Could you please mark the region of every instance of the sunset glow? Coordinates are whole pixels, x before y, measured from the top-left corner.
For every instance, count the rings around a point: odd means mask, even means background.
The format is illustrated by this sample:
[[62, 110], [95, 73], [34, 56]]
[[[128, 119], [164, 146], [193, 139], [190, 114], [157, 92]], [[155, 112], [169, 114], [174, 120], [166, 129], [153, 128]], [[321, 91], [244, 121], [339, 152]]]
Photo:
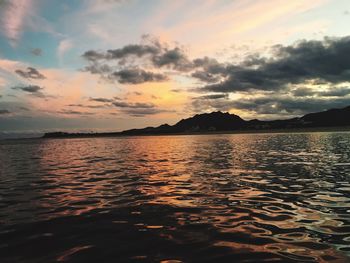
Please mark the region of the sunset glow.
[[[350, 100], [349, 60], [341, 55], [349, 57], [349, 46], [350, 3], [346, 0], [284, 1], [280, 0], [200, 1], [142, 1], [134, 0], [126, 1], [88, 0], [76, 1], [6, 0], [0, 2], [0, 132], [42, 132], [59, 130], [68, 131], [117, 131], [148, 126], [155, 126], [165, 123], [173, 124], [177, 121], [195, 114], [214, 111], [226, 111], [240, 115], [244, 119], [266, 119], [289, 118], [303, 114], [348, 105]], [[323, 58], [329, 63], [323, 67], [311, 64]], [[342, 56], [345, 62], [338, 62]]]

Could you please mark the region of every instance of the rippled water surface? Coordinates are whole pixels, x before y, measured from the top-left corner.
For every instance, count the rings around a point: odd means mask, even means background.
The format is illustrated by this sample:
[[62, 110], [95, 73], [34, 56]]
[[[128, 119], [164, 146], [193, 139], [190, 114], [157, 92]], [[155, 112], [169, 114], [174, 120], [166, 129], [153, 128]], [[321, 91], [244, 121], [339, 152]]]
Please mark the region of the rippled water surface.
[[204, 135], [115, 138], [24, 140], [0, 142], [0, 262], [206, 262], [350, 262], [350, 133], [306, 133], [299, 134]]

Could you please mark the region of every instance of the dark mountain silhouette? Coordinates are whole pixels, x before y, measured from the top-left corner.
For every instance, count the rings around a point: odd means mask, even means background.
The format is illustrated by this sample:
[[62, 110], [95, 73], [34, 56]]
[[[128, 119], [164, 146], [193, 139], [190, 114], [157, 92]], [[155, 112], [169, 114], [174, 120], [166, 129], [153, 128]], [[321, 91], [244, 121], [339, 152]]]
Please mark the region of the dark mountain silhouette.
[[283, 120], [261, 121], [256, 119], [248, 121], [246, 121], [234, 114], [224, 113], [219, 111], [210, 113], [198, 114], [189, 118], [181, 120], [173, 126], [166, 124], [161, 125], [157, 127], [148, 127], [141, 129], [133, 129], [120, 132], [102, 133], [67, 133], [61, 132], [47, 133], [42, 137], [47, 138], [74, 137], [94, 136], [98, 137], [111, 136], [136, 135], [176, 134], [194, 133], [242, 131], [264, 131], [280, 129], [294, 129], [311, 128], [334, 127], [343, 127], [350, 126], [350, 106], [342, 109], [332, 109], [322, 112], [308, 114], [301, 117]]
[[350, 106], [347, 107], [342, 109], [334, 109], [328, 110], [324, 112], [314, 113], [308, 114], [302, 117], [301, 119], [304, 123], [306, 125], [316, 126], [314, 125], [326, 127], [329, 126], [343, 126], [350, 125]]
[[246, 122], [238, 116], [233, 114], [219, 112], [214, 112], [206, 114], [198, 114], [193, 117], [187, 119], [183, 119], [174, 125], [173, 129], [180, 132], [183, 131], [187, 131], [216, 130], [221, 131], [228, 130], [232, 130], [239, 129], [244, 127]]

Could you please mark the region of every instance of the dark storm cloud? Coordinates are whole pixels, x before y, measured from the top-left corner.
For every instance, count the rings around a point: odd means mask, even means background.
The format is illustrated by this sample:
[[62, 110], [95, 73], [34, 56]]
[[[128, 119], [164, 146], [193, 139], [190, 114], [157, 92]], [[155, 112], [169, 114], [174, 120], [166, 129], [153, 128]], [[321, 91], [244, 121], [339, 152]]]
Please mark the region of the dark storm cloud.
[[4, 115], [12, 113], [11, 112], [5, 109], [0, 109], [0, 115]]
[[45, 76], [42, 74], [36, 69], [32, 67], [28, 67], [26, 68], [28, 69], [24, 70], [19, 69], [15, 71], [18, 75], [24, 78], [29, 79], [45, 79]]
[[126, 84], [138, 84], [146, 82], [159, 82], [168, 80], [168, 77], [162, 74], [150, 72], [144, 70], [142, 69], [135, 68], [131, 69], [124, 69], [119, 71], [113, 72], [110, 76], [109, 74], [109, 78], [114, 79], [118, 79], [119, 83]]
[[350, 37], [343, 37], [334, 39], [326, 38], [322, 41], [301, 41], [294, 45], [288, 46], [275, 46], [272, 59], [256, 59], [252, 64], [252, 58], [250, 58], [240, 64], [227, 66], [223, 76], [227, 76], [225, 80], [218, 83], [203, 87], [201, 91], [222, 92], [253, 91], [254, 90], [273, 91], [286, 89], [288, 85], [299, 84], [309, 80], [318, 80], [334, 84], [344, 82], [350, 80]]
[[42, 49], [38, 48], [32, 48], [30, 51], [31, 54], [35, 56], [41, 56], [42, 54]]

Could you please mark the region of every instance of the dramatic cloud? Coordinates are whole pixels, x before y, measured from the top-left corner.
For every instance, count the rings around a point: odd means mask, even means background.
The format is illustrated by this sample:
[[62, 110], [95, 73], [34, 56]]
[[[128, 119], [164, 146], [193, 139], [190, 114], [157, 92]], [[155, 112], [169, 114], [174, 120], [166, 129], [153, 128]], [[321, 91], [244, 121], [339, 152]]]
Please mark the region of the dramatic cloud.
[[284, 96], [272, 96], [268, 97], [238, 100], [231, 103], [231, 106], [240, 109], [251, 111], [255, 113], [264, 114], [273, 114], [275, 115], [280, 114], [285, 114], [296, 115], [303, 114], [315, 111], [325, 110], [333, 108], [341, 108], [345, 107], [349, 105], [349, 98], [338, 98], [330, 100], [321, 98], [297, 98]]
[[[262, 57], [257, 54], [251, 54], [238, 64], [220, 63], [216, 59], [207, 57], [190, 60], [181, 48], [177, 47], [170, 49], [157, 42], [147, 45], [128, 45], [120, 49], [110, 50], [106, 52], [88, 51], [83, 55], [91, 64], [84, 69], [94, 74], [101, 74], [106, 73], [109, 79], [115, 79], [124, 84], [135, 84], [152, 81], [163, 81], [168, 79], [164, 74], [148, 72], [141, 68], [132, 67], [132, 58], [144, 58], [143, 63], [151, 63], [152, 67], [159, 69], [167, 68], [180, 72], [191, 72], [189, 76], [209, 84], [199, 89], [204, 92], [248, 92], [256, 90], [265, 91], [276, 91], [285, 89], [289, 86], [304, 83], [308, 81], [320, 81], [335, 84], [350, 80], [350, 36], [341, 38], [326, 38], [321, 41], [302, 41], [290, 46], [274, 46], [270, 58]], [[116, 61], [121, 69], [111, 73], [113, 66], [109, 61]]]
[[179, 71], [187, 71], [193, 69], [194, 65], [189, 59], [182, 48], [176, 47], [170, 49], [156, 41], [154, 41], [149, 45], [144, 45], [140, 44], [130, 45], [125, 46], [119, 49], [109, 50], [103, 52], [92, 50], [87, 51], [82, 55], [87, 61], [92, 62], [93, 68], [87, 67], [87, 69], [94, 71], [93, 69], [100, 66], [102, 62], [117, 61], [119, 65], [123, 66], [128, 65], [133, 62], [133, 58], [143, 58], [143, 61], [151, 63], [154, 67], [159, 68], [163, 67], [173, 69]]
[[109, 61], [117, 61], [119, 65], [127, 65], [133, 62], [135, 58], [142, 59], [149, 62], [154, 66], [158, 68], [163, 67], [171, 68], [176, 70], [183, 71], [189, 70], [193, 67], [192, 63], [187, 57], [184, 51], [179, 47], [175, 47], [170, 49], [165, 45], [156, 40], [151, 40], [149, 44], [139, 44], [127, 45], [121, 48], [108, 50], [106, 52], [102, 52], [93, 50], [86, 51], [82, 56], [88, 61], [94, 63], [94, 64]]
[[116, 80], [120, 83], [125, 84], [137, 84], [145, 82], [163, 81], [170, 80], [166, 75], [159, 73], [154, 73], [149, 70], [158, 69], [168, 69], [183, 72], [191, 70], [194, 65], [187, 57], [184, 51], [179, 47], [170, 48], [156, 40], [152, 40], [147, 44], [141, 44], [127, 45], [118, 49], [111, 49], [104, 52], [92, 50], [86, 51], [82, 56], [88, 61], [89, 65], [84, 68], [84, 70], [93, 74], [99, 74], [103, 79], [112, 80]]
[[112, 79], [116, 79], [120, 82], [118, 83], [127, 84], [138, 84], [146, 82], [159, 82], [168, 80], [168, 77], [162, 74], [154, 73], [143, 70], [141, 69], [135, 68], [133, 69], [125, 69], [118, 71], [112, 73], [109, 77]]
[[200, 97], [194, 98], [191, 103], [191, 107], [195, 112], [214, 111], [219, 110], [224, 111], [228, 111], [235, 109], [243, 110], [246, 114], [255, 118], [258, 114], [260, 117], [264, 116], [268, 119], [288, 118], [318, 111], [326, 110], [332, 108], [342, 108], [349, 105], [350, 98], [342, 97], [337, 97], [330, 100], [326, 98], [314, 97], [295, 97], [287, 95], [274, 95], [270, 96], [263, 96], [247, 98], [243, 98], [238, 100], [231, 100], [227, 98], [222, 98], [213, 100]]
[[45, 79], [45, 76], [42, 74], [36, 69], [32, 67], [27, 67], [27, 69], [25, 70], [18, 69], [14, 71], [20, 76], [27, 79]]
[[203, 91], [220, 92], [226, 92], [249, 91], [257, 90], [274, 91], [284, 89], [291, 85], [299, 84], [312, 80], [317, 80], [335, 84], [347, 81], [350, 81], [350, 37], [343, 37], [334, 39], [326, 38], [322, 41], [302, 41], [290, 46], [275, 46], [274, 49], [273, 57], [269, 59], [255, 59], [250, 58], [238, 65], [231, 65], [226, 67], [226, 71], [221, 74], [228, 77], [225, 80], [219, 83], [208, 85], [202, 88]]
[[[274, 46], [269, 58], [265, 58], [255, 54], [249, 55], [238, 64], [223, 64], [209, 58], [199, 59], [194, 60], [194, 64], [203, 68], [196, 71], [191, 75], [205, 83], [215, 82], [218, 78], [223, 79], [216, 83], [203, 86], [191, 91], [223, 93], [222, 97], [211, 94], [193, 98], [191, 104], [193, 111], [227, 110], [238, 109], [250, 112], [255, 115], [273, 115], [278, 118], [285, 115], [289, 117], [330, 108], [344, 107], [350, 104], [350, 89], [347, 85], [350, 80], [350, 37], [326, 38], [321, 41], [300, 41], [293, 45], [287, 46]], [[229, 99], [227, 93], [236, 93], [244, 97], [235, 100]]]

